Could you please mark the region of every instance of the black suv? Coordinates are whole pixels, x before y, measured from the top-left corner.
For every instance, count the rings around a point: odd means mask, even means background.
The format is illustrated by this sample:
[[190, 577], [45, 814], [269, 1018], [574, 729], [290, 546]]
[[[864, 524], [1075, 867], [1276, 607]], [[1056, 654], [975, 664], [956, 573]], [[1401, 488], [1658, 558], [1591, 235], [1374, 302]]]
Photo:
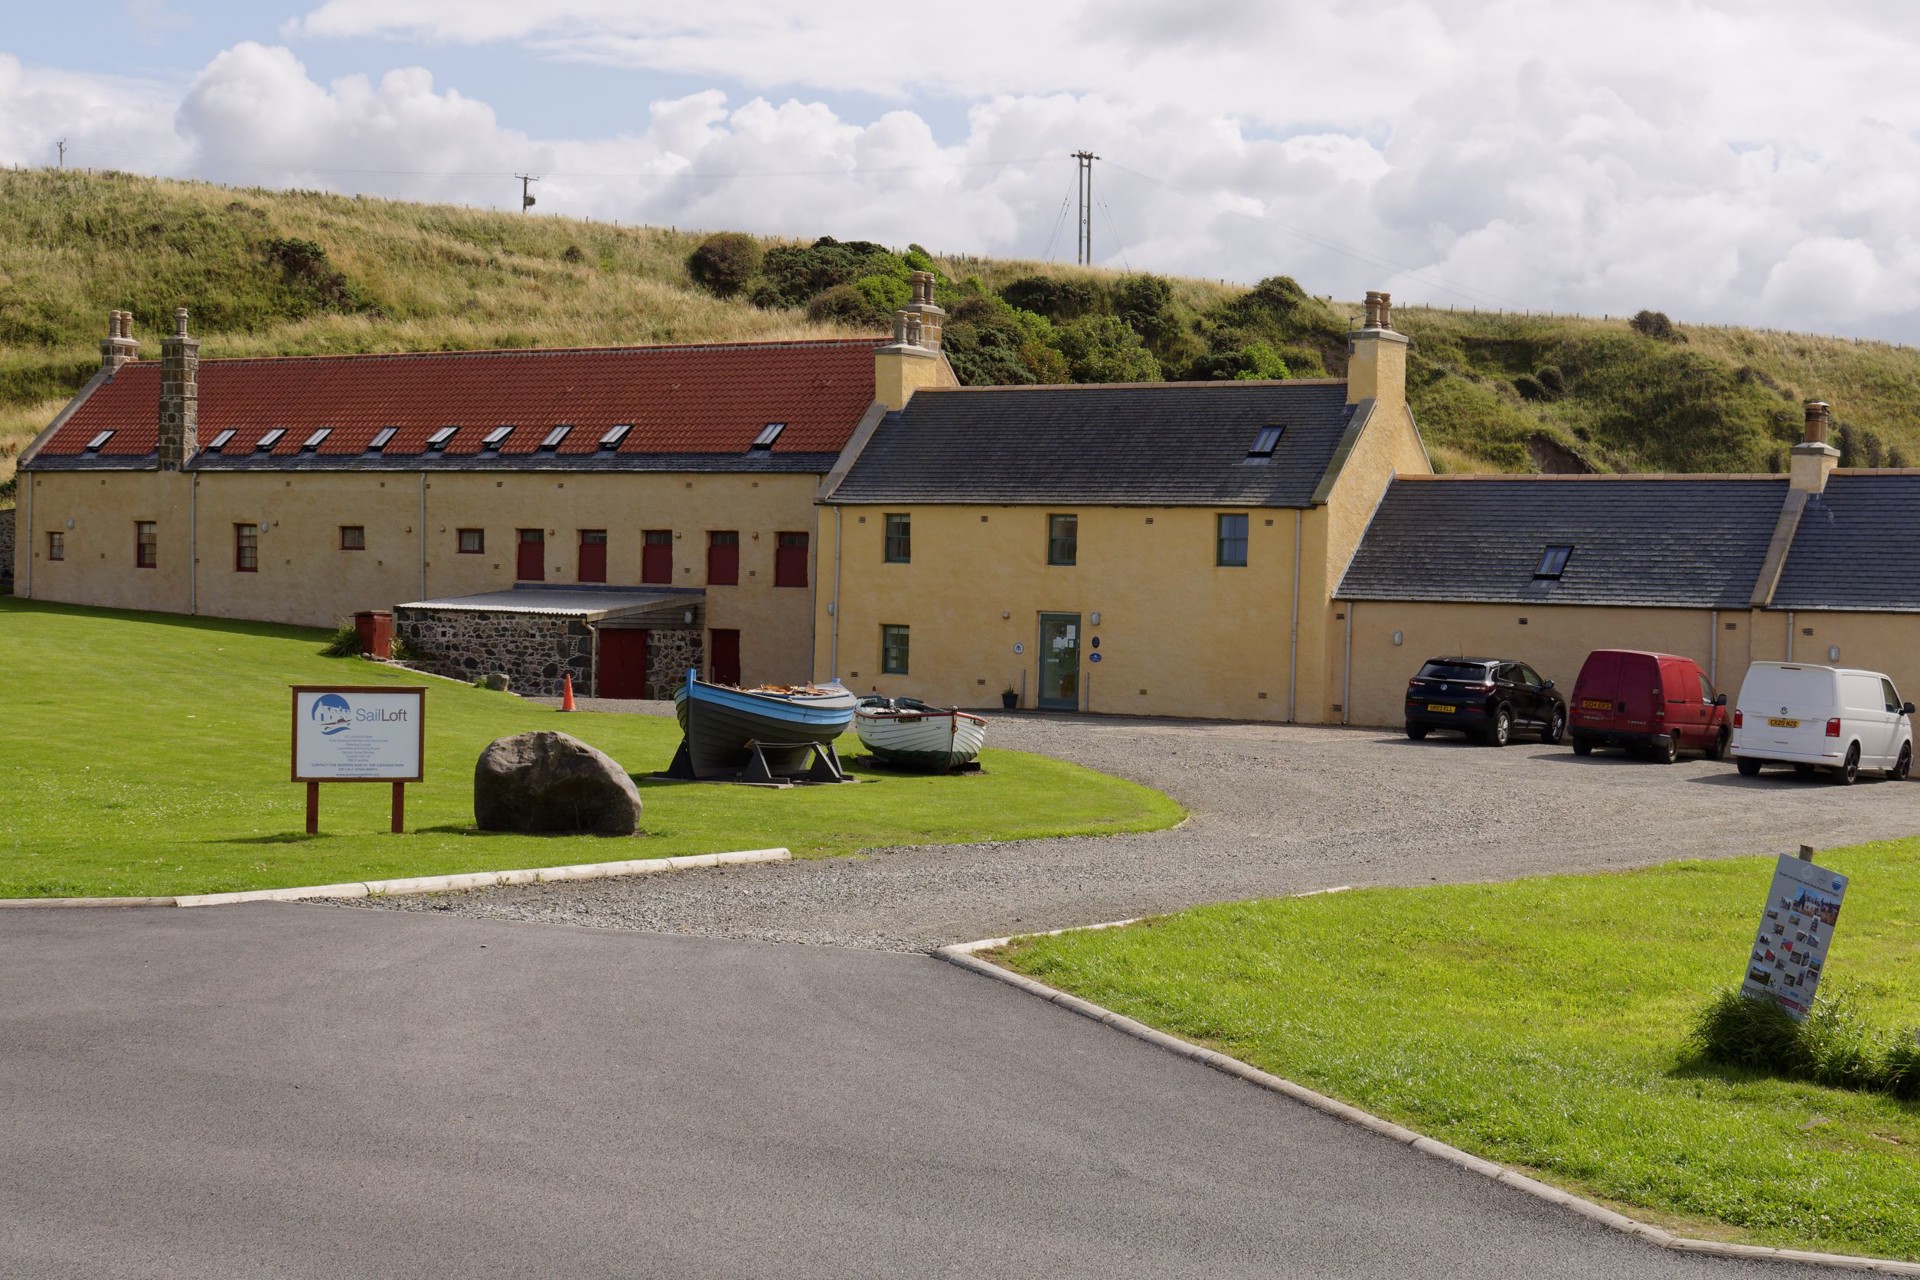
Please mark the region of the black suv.
[[1567, 722], [1566, 702], [1551, 680], [1544, 680], [1523, 662], [1483, 658], [1433, 658], [1409, 682], [1405, 706], [1406, 736], [1418, 741], [1435, 729], [1455, 730], [1484, 739], [1490, 745], [1505, 746], [1515, 731], [1537, 732], [1542, 742], [1556, 745], [1564, 738]]

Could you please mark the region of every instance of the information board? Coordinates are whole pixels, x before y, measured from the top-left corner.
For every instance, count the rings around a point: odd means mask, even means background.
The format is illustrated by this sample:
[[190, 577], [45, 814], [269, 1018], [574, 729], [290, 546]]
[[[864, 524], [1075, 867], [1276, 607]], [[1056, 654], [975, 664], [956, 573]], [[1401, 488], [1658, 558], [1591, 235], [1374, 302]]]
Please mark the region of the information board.
[[1792, 856], [1779, 857], [1741, 994], [1772, 999], [1797, 1019], [1804, 1019], [1812, 1006], [1848, 881], [1846, 877]]
[[383, 686], [301, 686], [292, 688], [292, 776], [295, 781], [418, 781], [422, 780], [424, 688]]

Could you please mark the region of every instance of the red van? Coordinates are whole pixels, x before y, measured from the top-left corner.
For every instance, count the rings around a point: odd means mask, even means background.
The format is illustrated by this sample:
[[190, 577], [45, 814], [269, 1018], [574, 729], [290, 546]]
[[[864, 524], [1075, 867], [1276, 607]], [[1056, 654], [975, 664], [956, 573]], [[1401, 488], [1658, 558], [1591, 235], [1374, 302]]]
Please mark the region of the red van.
[[1642, 651], [1597, 650], [1587, 656], [1570, 699], [1570, 733], [1575, 754], [1586, 756], [1597, 746], [1616, 746], [1649, 752], [1670, 764], [1681, 750], [1701, 750], [1710, 759], [1722, 758], [1729, 740], [1725, 695], [1717, 693], [1700, 667], [1688, 657]]

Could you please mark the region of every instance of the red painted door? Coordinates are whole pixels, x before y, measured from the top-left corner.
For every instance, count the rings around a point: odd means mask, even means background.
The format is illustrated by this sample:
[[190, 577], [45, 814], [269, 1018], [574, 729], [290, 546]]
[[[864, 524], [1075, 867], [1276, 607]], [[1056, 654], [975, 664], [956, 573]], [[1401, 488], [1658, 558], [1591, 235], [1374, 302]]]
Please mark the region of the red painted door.
[[673, 535], [671, 530], [647, 530], [644, 535], [642, 571], [641, 582], [652, 584], [671, 584], [673, 580], [672, 556], [673, 552]]
[[739, 536], [737, 531], [710, 531], [708, 551], [708, 585], [738, 585], [739, 548]]
[[1620, 708], [1618, 726], [1623, 733], [1666, 733], [1665, 704], [1657, 660], [1651, 654], [1628, 652], [1621, 657], [1617, 704]]
[[804, 532], [779, 532], [777, 536], [775, 559], [775, 587], [806, 587], [808, 583], [808, 547], [809, 535]]
[[583, 583], [606, 583], [607, 535], [606, 530], [580, 530], [579, 535], [578, 580]]
[[710, 679], [715, 683], [738, 686], [741, 679], [740, 656], [740, 632], [736, 629], [716, 629], [709, 632]]
[[649, 634], [646, 630], [628, 629], [602, 629], [599, 638], [599, 669], [598, 696], [606, 698], [644, 698], [648, 696], [647, 675], [649, 656]]
[[516, 579], [524, 581], [544, 581], [544, 532], [539, 529], [518, 529]]

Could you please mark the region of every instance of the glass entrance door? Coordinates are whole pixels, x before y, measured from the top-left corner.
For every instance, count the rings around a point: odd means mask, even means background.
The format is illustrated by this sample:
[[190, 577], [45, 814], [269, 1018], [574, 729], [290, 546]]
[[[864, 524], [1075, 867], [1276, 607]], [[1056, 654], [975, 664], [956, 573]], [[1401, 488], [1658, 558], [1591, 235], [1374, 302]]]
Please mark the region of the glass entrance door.
[[1039, 643], [1039, 682], [1038, 705], [1042, 708], [1076, 710], [1079, 702], [1080, 644], [1080, 614], [1045, 613], [1040, 616]]

